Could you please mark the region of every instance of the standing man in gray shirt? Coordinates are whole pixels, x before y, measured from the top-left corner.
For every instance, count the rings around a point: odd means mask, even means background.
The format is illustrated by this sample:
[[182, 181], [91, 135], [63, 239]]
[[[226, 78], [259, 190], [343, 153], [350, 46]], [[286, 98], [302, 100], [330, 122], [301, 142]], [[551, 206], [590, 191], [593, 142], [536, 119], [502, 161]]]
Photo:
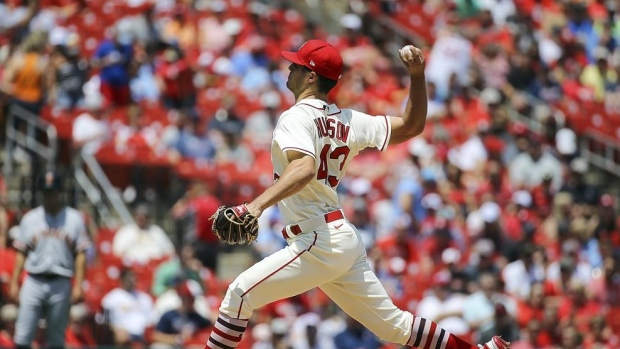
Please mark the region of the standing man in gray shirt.
[[[21, 221], [18, 235], [14, 242], [14, 246], [18, 251], [15, 267], [10, 283], [9, 296], [20, 305], [15, 332], [14, 341], [18, 348], [30, 348], [37, 331], [39, 319], [45, 315], [47, 325], [46, 346], [51, 349], [64, 347], [66, 329], [71, 304], [79, 301], [82, 297], [82, 286], [86, 264], [85, 251], [89, 248], [90, 244], [82, 214], [78, 211], [63, 204], [61, 179], [55, 172], [48, 172], [39, 181], [38, 185], [43, 194], [43, 205], [33, 209], [26, 214]], [[24, 268], [28, 274], [24, 281], [20, 291], [19, 278]]]

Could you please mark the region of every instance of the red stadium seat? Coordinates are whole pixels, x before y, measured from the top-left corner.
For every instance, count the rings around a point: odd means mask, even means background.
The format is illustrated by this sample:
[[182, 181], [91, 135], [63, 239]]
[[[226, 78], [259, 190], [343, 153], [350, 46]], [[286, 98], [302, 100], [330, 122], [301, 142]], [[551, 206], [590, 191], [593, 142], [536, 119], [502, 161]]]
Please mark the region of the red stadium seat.
[[607, 322], [612, 331], [612, 333], [619, 334], [620, 332], [620, 307], [617, 306], [615, 307], [610, 308], [607, 314]]
[[114, 236], [114, 231], [107, 229], [101, 229], [96, 232], [95, 240], [96, 248], [99, 255], [102, 256], [112, 255], [112, 244]]

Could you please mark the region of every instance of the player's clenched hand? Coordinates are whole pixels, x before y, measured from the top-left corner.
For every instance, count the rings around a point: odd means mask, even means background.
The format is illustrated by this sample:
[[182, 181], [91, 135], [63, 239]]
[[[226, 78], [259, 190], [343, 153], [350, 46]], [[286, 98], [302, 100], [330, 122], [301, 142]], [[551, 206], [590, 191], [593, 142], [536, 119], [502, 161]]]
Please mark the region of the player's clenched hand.
[[413, 45], [407, 45], [399, 50], [399, 56], [403, 62], [407, 69], [410, 75], [419, 75], [424, 73], [425, 65], [425, 60], [421, 50]]

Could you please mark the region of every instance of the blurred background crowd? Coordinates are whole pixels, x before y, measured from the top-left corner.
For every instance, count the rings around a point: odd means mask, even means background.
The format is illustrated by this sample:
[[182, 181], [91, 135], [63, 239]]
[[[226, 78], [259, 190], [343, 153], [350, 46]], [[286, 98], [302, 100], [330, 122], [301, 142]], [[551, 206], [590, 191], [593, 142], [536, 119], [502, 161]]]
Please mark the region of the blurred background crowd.
[[[284, 246], [278, 209], [272, 207], [261, 216], [258, 242], [243, 248], [222, 247], [211, 233], [208, 219], [218, 206], [251, 199], [273, 181], [269, 151], [273, 127], [280, 113], [295, 102], [286, 88], [288, 63], [280, 58], [280, 50], [295, 50], [310, 37], [327, 40], [340, 50], [347, 69], [330, 98], [336, 104], [373, 114], [399, 115], [406, 102], [409, 79], [395, 53], [405, 43], [413, 43], [426, 52], [429, 108], [426, 130], [420, 137], [382, 153], [370, 149], [359, 155], [338, 187], [346, 216], [363, 235], [373, 267], [398, 306], [439, 323], [450, 332], [479, 343], [499, 334], [515, 348], [620, 348], [620, 233], [618, 176], [593, 167], [579, 140], [593, 129], [617, 143], [620, 138], [620, 13], [620, 2], [612, 0], [422, 0], [274, 1], [224, 0], [4, 0], [0, 2], [0, 66], [3, 120], [1, 138], [7, 129], [25, 127], [17, 122], [5, 122], [12, 107], [56, 127], [60, 144], [58, 162], [68, 179], [67, 199], [87, 216], [95, 248], [89, 254], [85, 299], [72, 307], [67, 347], [118, 346], [172, 348], [181, 334], [184, 347], [204, 346], [222, 296], [235, 273]], [[325, 349], [390, 348], [336, 308], [319, 289], [278, 302], [257, 311], [242, 343], [243, 348], [284, 348]], [[25, 204], [27, 187], [12, 179], [36, 175], [38, 157], [19, 146], [3, 149], [20, 166], [0, 183], [0, 348], [11, 348], [17, 306], [6, 298], [6, 282], [12, 272], [15, 253], [10, 243], [19, 232], [19, 218], [37, 199], [34, 190]], [[73, 189], [74, 157], [93, 155], [132, 212], [134, 222], [110, 228]]]

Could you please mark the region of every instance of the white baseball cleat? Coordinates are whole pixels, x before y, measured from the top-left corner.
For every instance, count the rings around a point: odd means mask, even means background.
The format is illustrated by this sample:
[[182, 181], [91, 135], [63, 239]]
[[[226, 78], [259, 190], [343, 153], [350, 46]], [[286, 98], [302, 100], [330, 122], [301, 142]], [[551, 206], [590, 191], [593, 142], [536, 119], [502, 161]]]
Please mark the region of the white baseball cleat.
[[499, 336], [494, 336], [492, 339], [483, 345], [481, 344], [478, 345], [478, 348], [483, 349], [509, 349], [510, 343], [505, 341]]

